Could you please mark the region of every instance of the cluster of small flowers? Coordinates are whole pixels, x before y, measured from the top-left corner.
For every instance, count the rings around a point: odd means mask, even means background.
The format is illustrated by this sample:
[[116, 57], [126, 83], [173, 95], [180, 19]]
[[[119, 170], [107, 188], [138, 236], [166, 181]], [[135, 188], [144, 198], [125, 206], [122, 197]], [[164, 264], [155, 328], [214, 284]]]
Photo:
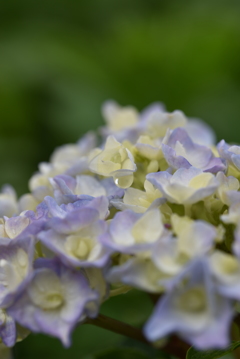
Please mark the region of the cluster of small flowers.
[[100, 146], [96, 148], [97, 136], [90, 132], [76, 144], [66, 145], [55, 150], [49, 162], [40, 164], [38, 173], [31, 178], [29, 184], [30, 192], [17, 200], [14, 190], [9, 186], [4, 186], [0, 196], [0, 336], [5, 346], [11, 347], [31, 331], [45, 333], [59, 338], [65, 346], [69, 346], [71, 333], [76, 324], [97, 316], [101, 303], [113, 294], [123, 293], [134, 287], [160, 296], [152, 315], [144, 326], [144, 334], [148, 340], [154, 342], [174, 332], [197, 348], [204, 349], [228, 346], [230, 326], [240, 300], [240, 197], [239, 185], [240, 171], [240, 146], [231, 146], [222, 141], [215, 147], [215, 136], [211, 129], [200, 120], [188, 119], [180, 110], [168, 114], [160, 103], [153, 104], [140, 113], [133, 107], [121, 107], [112, 100], [103, 105], [103, 114], [107, 125], [100, 130], [101, 136]]

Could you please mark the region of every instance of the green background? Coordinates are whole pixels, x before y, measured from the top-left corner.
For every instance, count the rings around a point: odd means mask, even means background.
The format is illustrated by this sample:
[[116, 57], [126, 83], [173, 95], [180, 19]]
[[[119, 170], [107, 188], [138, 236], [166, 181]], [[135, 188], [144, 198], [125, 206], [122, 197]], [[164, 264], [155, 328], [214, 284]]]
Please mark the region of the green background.
[[[21, 0], [0, 1], [0, 184], [11, 183], [20, 195], [28, 191], [28, 180], [40, 161], [47, 161], [54, 148], [64, 143], [74, 142], [89, 129], [94, 129], [103, 123], [100, 110], [103, 101], [112, 97], [123, 105], [131, 104], [141, 109], [153, 101], [163, 101], [169, 111], [180, 108], [189, 116], [202, 118], [214, 127], [219, 140], [224, 138], [228, 141], [240, 142], [240, 1], [172, 0]], [[73, 337], [73, 347], [68, 351], [63, 350], [57, 340], [34, 334], [16, 347], [16, 358], [68, 358], [82, 358], [87, 354], [98, 349], [114, 346], [124, 338], [87, 326], [78, 328]], [[104, 305], [103, 312], [139, 326], [151, 312], [151, 304], [146, 296], [134, 293], [113, 300]]]

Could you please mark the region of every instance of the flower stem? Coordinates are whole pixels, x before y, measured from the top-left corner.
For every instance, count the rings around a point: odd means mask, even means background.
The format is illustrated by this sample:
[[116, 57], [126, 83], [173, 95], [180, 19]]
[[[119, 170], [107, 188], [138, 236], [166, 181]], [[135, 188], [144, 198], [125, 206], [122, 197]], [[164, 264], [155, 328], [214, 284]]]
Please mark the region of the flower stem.
[[185, 359], [186, 357], [187, 352], [190, 347], [190, 345], [175, 335], [172, 335], [172, 336], [167, 343], [163, 348], [161, 348], [163, 351], [180, 359]]
[[127, 336], [135, 340], [142, 342], [151, 346], [155, 347], [155, 349], [159, 349], [169, 354], [177, 357], [180, 359], [185, 359], [186, 353], [190, 346], [186, 343], [176, 336], [172, 336], [168, 342], [164, 346], [160, 348], [153, 344], [148, 341], [144, 336], [141, 330], [137, 328], [120, 321], [114, 319], [101, 314], [95, 319], [88, 318], [85, 322], [85, 324], [91, 324], [96, 326], [113, 332], [122, 335]]
[[86, 324], [91, 324], [102, 328], [116, 333], [122, 335], [127, 336], [131, 338], [145, 343], [149, 343], [143, 335], [141, 330], [137, 328], [131, 326], [125, 323], [106, 316], [101, 314], [100, 313], [98, 317], [93, 319], [89, 318], [87, 319]]
[[154, 305], [158, 302], [161, 296], [161, 294], [152, 293], [148, 293], [149, 297]]

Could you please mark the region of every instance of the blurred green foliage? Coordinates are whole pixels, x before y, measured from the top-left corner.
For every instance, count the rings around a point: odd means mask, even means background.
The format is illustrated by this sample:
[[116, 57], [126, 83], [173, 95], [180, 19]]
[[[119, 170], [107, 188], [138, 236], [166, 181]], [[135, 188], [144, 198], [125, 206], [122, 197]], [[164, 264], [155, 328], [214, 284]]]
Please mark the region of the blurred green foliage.
[[[219, 0], [74, 0], [9, 0], [0, 2], [0, 184], [11, 183], [17, 190], [19, 195], [27, 191], [27, 182], [40, 161], [46, 161], [55, 147], [68, 142], [74, 142], [85, 132], [102, 124], [100, 108], [103, 101], [112, 97], [124, 105], [132, 104], [140, 109], [154, 101], [163, 101], [169, 111], [181, 108], [187, 115], [202, 118], [215, 128], [219, 139], [240, 142], [240, 21], [240, 2], [232, 0], [227, 1]], [[66, 352], [62, 350], [61, 345], [55, 340], [39, 336], [32, 336], [17, 347], [21, 358], [43, 358], [47, 353], [58, 358], [80, 358], [89, 352], [113, 345], [122, 340], [119, 336], [96, 329], [84, 327], [75, 331], [73, 348]], [[128, 295], [121, 318], [134, 321], [136, 303], [140, 300]], [[113, 308], [112, 315], [116, 317], [121, 302], [112, 302], [106, 310]], [[147, 310], [140, 309], [145, 316], [149, 313], [149, 307], [146, 303]], [[145, 303], [146, 298], [139, 301]]]
[[240, 42], [239, 1], [205, 0], [186, 1], [148, 0], [21, 0], [0, 1], [0, 162], [1, 166], [0, 183], [11, 182], [20, 193], [27, 192], [27, 181], [39, 162], [48, 160], [50, 154], [56, 146], [66, 142], [74, 142], [86, 131], [97, 127], [101, 122], [100, 107], [103, 101], [109, 98], [114, 98], [122, 104], [132, 104], [141, 109], [152, 101], [161, 100], [166, 104], [168, 110], [181, 109], [189, 116], [198, 116], [214, 126], [220, 140], [223, 136], [229, 141], [239, 141], [240, 79]]

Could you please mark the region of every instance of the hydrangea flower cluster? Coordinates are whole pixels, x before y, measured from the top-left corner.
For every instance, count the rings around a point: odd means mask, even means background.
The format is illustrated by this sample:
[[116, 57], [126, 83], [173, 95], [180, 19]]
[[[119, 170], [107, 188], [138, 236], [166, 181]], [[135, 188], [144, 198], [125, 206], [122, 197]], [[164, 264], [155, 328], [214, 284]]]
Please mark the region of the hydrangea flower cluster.
[[99, 130], [100, 139], [93, 133], [89, 133], [77, 143], [66, 145], [55, 150], [48, 163], [40, 163], [38, 172], [29, 180], [30, 192], [17, 199], [13, 187], [7, 186], [3, 187], [0, 198], [0, 336], [4, 346], [11, 347], [30, 332], [40, 332], [59, 338], [65, 346], [70, 346], [72, 329], [89, 318], [97, 318], [101, 304], [112, 295], [124, 293], [132, 288], [137, 288], [149, 293], [153, 293], [159, 298], [152, 314], [142, 330], [148, 342], [155, 342], [174, 333], [187, 342], [199, 349], [224, 348], [229, 344], [231, 323], [237, 311], [240, 294], [240, 195], [239, 187], [240, 169], [240, 146], [226, 144], [224, 139], [215, 147], [215, 134], [203, 121], [187, 118], [180, 110], [168, 114], [161, 103], [153, 104], [140, 113], [133, 107], [122, 107], [113, 101], [105, 103], [102, 110], [107, 125]]

